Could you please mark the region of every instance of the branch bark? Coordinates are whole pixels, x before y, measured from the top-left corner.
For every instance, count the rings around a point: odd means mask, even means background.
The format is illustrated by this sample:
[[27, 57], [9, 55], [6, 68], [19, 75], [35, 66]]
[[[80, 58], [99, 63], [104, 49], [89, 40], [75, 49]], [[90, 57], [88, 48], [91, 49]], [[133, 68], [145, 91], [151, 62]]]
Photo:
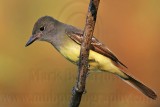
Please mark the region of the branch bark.
[[96, 21], [97, 13], [100, 0], [90, 0], [90, 2], [87, 15], [85, 28], [84, 30], [83, 37], [83, 41], [81, 45], [80, 57], [79, 62], [78, 71], [78, 75], [77, 79], [76, 84], [73, 89], [72, 91], [72, 95], [70, 103], [70, 107], [79, 107], [81, 100], [83, 92], [84, 94], [85, 88], [86, 80], [88, 72], [88, 60], [90, 47], [91, 41], [91, 39], [93, 35], [95, 25]]

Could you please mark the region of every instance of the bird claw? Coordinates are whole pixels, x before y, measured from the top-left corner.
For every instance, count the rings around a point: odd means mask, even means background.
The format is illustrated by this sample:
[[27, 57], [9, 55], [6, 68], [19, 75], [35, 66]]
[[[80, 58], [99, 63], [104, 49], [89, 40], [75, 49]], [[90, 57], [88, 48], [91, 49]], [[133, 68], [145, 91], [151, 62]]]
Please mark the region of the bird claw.
[[83, 93], [84, 94], [86, 94], [87, 93], [86, 88]]
[[90, 73], [88, 72], [87, 71], [86, 77], [88, 77]]

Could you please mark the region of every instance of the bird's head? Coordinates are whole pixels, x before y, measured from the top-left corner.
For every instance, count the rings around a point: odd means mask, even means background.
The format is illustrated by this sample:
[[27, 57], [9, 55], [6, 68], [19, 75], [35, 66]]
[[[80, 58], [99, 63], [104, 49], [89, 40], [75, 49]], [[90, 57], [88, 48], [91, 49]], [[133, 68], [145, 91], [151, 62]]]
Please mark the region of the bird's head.
[[37, 22], [35, 23], [32, 33], [32, 35], [28, 41], [25, 46], [27, 47], [28, 46], [34, 42], [38, 40], [44, 41], [48, 41], [51, 39], [49, 39], [52, 35], [53, 37], [56, 32], [56, 30], [55, 26], [56, 22], [58, 21], [53, 18], [49, 16], [45, 16], [40, 18], [39, 18]]

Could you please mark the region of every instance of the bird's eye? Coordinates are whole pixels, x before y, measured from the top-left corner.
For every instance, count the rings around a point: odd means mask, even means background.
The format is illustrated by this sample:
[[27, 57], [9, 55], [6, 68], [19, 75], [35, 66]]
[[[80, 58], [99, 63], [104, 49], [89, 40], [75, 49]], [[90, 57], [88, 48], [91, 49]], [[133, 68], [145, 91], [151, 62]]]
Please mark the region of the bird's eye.
[[45, 29], [45, 27], [43, 25], [41, 28], [40, 26], [40, 31], [44, 31]]

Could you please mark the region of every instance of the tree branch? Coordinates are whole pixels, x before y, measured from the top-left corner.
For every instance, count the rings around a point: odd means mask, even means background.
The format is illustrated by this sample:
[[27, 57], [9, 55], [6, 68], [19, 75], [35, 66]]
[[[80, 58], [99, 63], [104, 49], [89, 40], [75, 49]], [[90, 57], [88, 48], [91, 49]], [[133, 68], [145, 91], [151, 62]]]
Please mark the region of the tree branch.
[[80, 57], [79, 62], [78, 71], [78, 75], [76, 84], [72, 91], [72, 95], [70, 103], [70, 107], [78, 107], [81, 101], [82, 95], [84, 93], [85, 89], [86, 79], [88, 72], [88, 60], [90, 47], [91, 41], [91, 39], [93, 35], [95, 24], [96, 22], [97, 12], [100, 0], [90, 0], [90, 2], [87, 15], [85, 28], [84, 31], [83, 37], [83, 41], [81, 45]]

